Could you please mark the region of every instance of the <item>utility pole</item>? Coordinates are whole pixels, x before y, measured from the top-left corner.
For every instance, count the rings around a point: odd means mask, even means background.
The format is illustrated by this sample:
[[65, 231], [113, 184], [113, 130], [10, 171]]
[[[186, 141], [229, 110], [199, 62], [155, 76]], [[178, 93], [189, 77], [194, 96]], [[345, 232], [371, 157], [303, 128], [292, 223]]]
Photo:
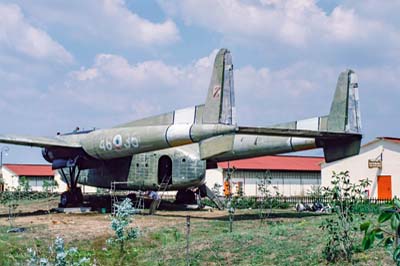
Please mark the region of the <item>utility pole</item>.
[[4, 146], [1, 148], [0, 155], [0, 166], [2, 169], [3, 163], [3, 152], [6, 156], [9, 150], [8, 146]]
[[3, 146], [0, 151], [0, 189], [1, 187], [0, 192], [4, 189], [3, 170], [3, 152], [6, 156], [9, 150], [8, 146]]

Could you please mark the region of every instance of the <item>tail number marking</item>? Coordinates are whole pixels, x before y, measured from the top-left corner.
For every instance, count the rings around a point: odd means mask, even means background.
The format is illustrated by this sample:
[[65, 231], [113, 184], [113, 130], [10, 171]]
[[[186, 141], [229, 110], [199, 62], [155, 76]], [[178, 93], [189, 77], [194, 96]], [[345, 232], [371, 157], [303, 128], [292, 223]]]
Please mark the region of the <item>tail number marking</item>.
[[123, 146], [126, 149], [132, 149], [139, 148], [139, 141], [137, 137], [131, 136], [127, 137], [124, 141], [121, 135], [117, 135], [112, 138], [107, 138], [100, 140], [99, 147], [99, 148], [104, 151], [121, 150]]
[[216, 98], [220, 96], [221, 88], [222, 87], [218, 85], [214, 87], [213, 90], [213, 98]]

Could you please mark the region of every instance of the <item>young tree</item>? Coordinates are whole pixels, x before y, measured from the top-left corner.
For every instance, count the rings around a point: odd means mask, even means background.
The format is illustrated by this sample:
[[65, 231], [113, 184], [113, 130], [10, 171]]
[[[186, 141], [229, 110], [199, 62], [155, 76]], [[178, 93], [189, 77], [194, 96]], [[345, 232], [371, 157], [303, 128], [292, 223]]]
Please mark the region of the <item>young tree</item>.
[[111, 228], [115, 233], [115, 237], [107, 240], [108, 244], [118, 243], [121, 255], [124, 251], [125, 243], [127, 240], [136, 239], [139, 233], [137, 228], [128, 228], [128, 226], [132, 221], [133, 214], [135, 213], [135, 209], [133, 208], [131, 200], [127, 198], [119, 204], [115, 204], [116, 208], [116, 212], [114, 216], [111, 217]]
[[43, 183], [43, 191], [47, 193], [53, 192], [55, 188], [56, 189], [59, 186], [57, 182], [54, 180], [44, 180]]
[[17, 188], [19, 191], [28, 192], [31, 190], [31, 187], [28, 180], [27, 180], [25, 176], [20, 176], [19, 179], [19, 187]]
[[259, 205], [258, 203], [259, 216], [262, 223], [266, 217], [268, 217], [272, 209], [273, 205], [272, 192], [271, 188], [275, 190], [275, 194], [278, 196], [280, 195], [277, 189], [277, 188], [272, 186], [272, 178], [269, 171], [265, 171], [262, 176], [260, 183], [257, 184], [257, 188], [260, 196], [259, 197]]
[[357, 215], [354, 211], [355, 206], [365, 198], [364, 191], [370, 184], [370, 180], [360, 180], [358, 184], [354, 184], [350, 182], [349, 172], [333, 173], [331, 182], [332, 186], [323, 188], [325, 195], [330, 201], [333, 215], [330, 216], [322, 223], [321, 228], [327, 232], [327, 241], [323, 253], [327, 261], [334, 262], [343, 259], [351, 261], [354, 250], [354, 246], [357, 228], [356, 223]]

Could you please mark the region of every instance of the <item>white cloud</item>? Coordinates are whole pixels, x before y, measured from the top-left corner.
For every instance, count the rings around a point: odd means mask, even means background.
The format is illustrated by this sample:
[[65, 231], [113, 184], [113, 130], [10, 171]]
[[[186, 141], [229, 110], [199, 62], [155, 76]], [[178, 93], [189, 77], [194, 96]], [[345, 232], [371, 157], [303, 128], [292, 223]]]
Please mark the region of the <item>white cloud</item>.
[[336, 6], [330, 14], [318, 7], [315, 0], [290, 0], [274, 1], [268, 0], [252, 1], [230, 0], [205, 0], [201, 1], [191, 0], [180, 1], [176, 0], [159, 0], [160, 5], [171, 15], [180, 17], [189, 25], [193, 24], [202, 26], [210, 30], [219, 32], [225, 36], [235, 39], [245, 40], [252, 37], [252, 41], [265, 41], [265, 45], [276, 40], [287, 45], [298, 47], [313, 46], [313, 43], [320, 43], [324, 41], [336, 43], [361, 43], [383, 33], [390, 34], [399, 41], [399, 33], [387, 27], [381, 22], [359, 16], [354, 9], [341, 6]]
[[84, 43], [105, 43], [112, 44], [113, 47], [136, 47], [159, 46], [174, 43], [180, 39], [179, 31], [176, 25], [172, 20], [168, 19], [161, 22], [153, 22], [138, 15], [127, 7], [124, 0], [107, 0], [67, 1], [62, 3], [51, 1], [41, 1], [39, 0], [31, 3], [24, 2], [24, 8], [34, 17], [40, 22], [51, 28], [63, 29], [65, 35], [78, 39]]
[[67, 63], [71, 63], [73, 59], [72, 55], [64, 49], [62, 45], [53, 40], [46, 32], [31, 25], [28, 22], [17, 5], [13, 4], [0, 4], [0, 47], [2, 47], [26, 56], [37, 59], [43, 59], [47, 60]]
[[69, 82], [79, 82], [84, 85], [93, 84], [92, 88], [98, 88], [95, 83], [104, 82], [112, 84], [115, 90], [117, 88], [122, 91], [130, 91], [139, 92], [144, 89], [148, 93], [163, 90], [169, 88], [179, 91], [192, 91], [206, 90], [217, 50], [214, 50], [209, 56], [201, 58], [186, 66], [176, 66], [167, 64], [160, 60], [145, 61], [134, 64], [129, 63], [127, 59], [119, 55], [107, 54], [100, 54], [96, 56], [93, 65], [89, 68], [83, 68], [70, 74], [70, 78]]
[[145, 61], [134, 64], [129, 63], [127, 59], [121, 56], [109, 54], [101, 54], [97, 55], [92, 66], [71, 72], [61, 91], [57, 85], [53, 92], [59, 96], [63, 95], [81, 104], [97, 110], [107, 110], [111, 113], [115, 112], [121, 115], [131, 114], [136, 119], [144, 116], [171, 109], [199, 104], [205, 99], [214, 59], [217, 51], [215, 50], [210, 55], [185, 66], [176, 66], [167, 64], [161, 60]]
[[[203, 103], [206, 97], [213, 64], [217, 49], [210, 54], [187, 65], [181, 66], [170, 65], [162, 61], [146, 61], [133, 64], [129, 63], [127, 59], [121, 56], [108, 54], [99, 54], [91, 67], [78, 70], [71, 73], [65, 87], [61, 90], [57, 91], [58, 97], [72, 99], [82, 106], [111, 114], [121, 117], [130, 114], [132, 118], [140, 118], [149, 115]], [[328, 111], [330, 102], [315, 102], [310, 105], [316, 108], [306, 108], [315, 97], [326, 96], [331, 97], [339, 70], [331, 68], [326, 68], [307, 62], [294, 64], [282, 69], [274, 70], [263, 67], [258, 68], [248, 65], [235, 70], [236, 96], [239, 119], [246, 123], [276, 123], [280, 119], [287, 120], [321, 114], [318, 109], [322, 109], [324, 113]], [[330, 81], [330, 85], [327, 89], [325, 83]], [[282, 108], [286, 108], [288, 112], [282, 112]], [[294, 110], [300, 106], [301, 110]], [[316, 67], [320, 71], [315, 71]]]
[[118, 32], [118, 34], [129, 42], [139, 42], [142, 44], [163, 44], [173, 42], [179, 39], [179, 32], [174, 22], [170, 20], [167, 20], [161, 23], [153, 23], [141, 17], [127, 9], [123, 0], [103, 0], [103, 13], [106, 19], [110, 21], [114, 31]]

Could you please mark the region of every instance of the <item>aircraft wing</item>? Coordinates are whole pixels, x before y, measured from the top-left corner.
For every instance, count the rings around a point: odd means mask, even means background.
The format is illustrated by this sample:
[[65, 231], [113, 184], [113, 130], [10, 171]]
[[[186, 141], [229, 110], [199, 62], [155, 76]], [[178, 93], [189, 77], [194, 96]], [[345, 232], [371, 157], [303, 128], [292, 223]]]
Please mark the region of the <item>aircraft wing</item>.
[[282, 128], [266, 127], [238, 127], [235, 132], [239, 134], [254, 135], [280, 136], [294, 137], [307, 138], [314, 138], [324, 140], [334, 139], [341, 138], [361, 138], [362, 134], [354, 133], [341, 132], [325, 131], [305, 130], [295, 129]]
[[63, 140], [57, 138], [43, 137], [37, 137], [18, 135], [0, 135], [0, 143], [5, 143], [10, 144], [27, 146], [36, 147], [52, 147], [75, 148], [81, 148], [81, 145], [77, 143], [70, 143]]

